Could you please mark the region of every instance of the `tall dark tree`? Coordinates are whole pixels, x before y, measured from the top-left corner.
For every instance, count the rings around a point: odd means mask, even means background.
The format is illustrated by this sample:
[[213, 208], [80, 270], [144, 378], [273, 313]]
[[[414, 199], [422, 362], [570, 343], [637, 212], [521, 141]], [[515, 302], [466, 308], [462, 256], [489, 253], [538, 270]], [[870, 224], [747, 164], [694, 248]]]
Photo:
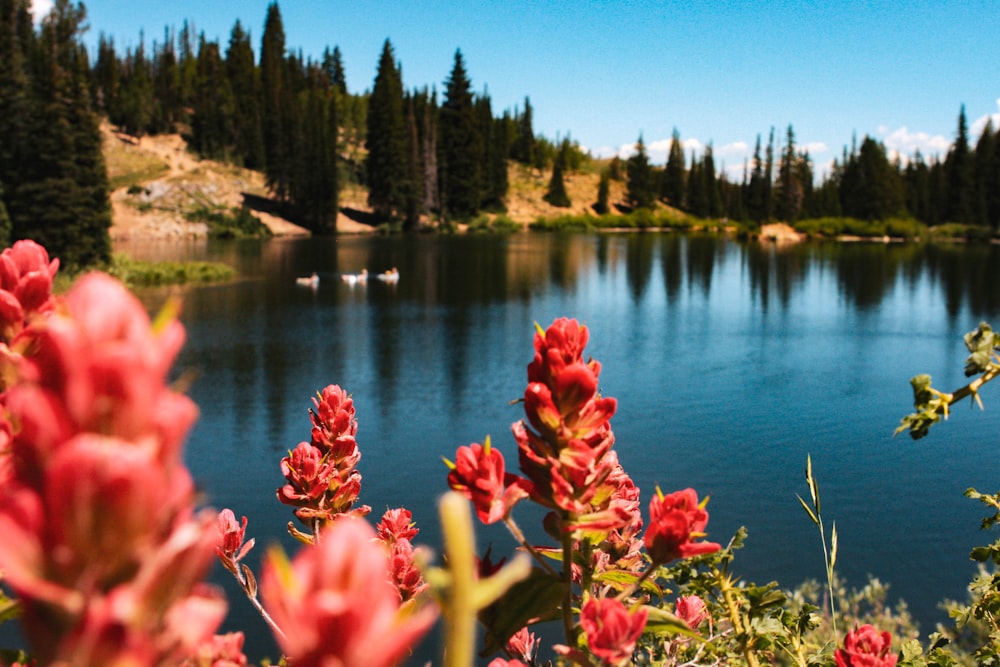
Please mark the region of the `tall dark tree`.
[[974, 219], [974, 210], [975, 188], [973, 173], [973, 157], [969, 147], [969, 143], [965, 109], [964, 104], [960, 111], [956, 139], [945, 161], [948, 189], [947, 217], [949, 221], [965, 223], [972, 223]]
[[[18, 185], [23, 181], [23, 166], [33, 151], [29, 134], [28, 123], [33, 114], [27, 58], [33, 36], [31, 25], [30, 5], [28, 0], [0, 0], [0, 138], [0, 182], [5, 188], [2, 201], [10, 208], [10, 203], [17, 195]], [[0, 243], [6, 246], [11, 239], [11, 222], [8, 216], [0, 222]], [[23, 30], [25, 23], [29, 29]]]
[[292, 144], [291, 130], [292, 126], [291, 106], [294, 90], [286, 80], [285, 37], [281, 15], [277, 3], [272, 2], [268, 7], [261, 47], [260, 64], [262, 95], [262, 131], [267, 182], [279, 199], [286, 199], [291, 175], [291, 156], [289, 152]]
[[332, 53], [327, 46], [324, 50], [322, 61], [322, 66], [329, 80], [331, 87], [343, 96], [347, 95], [346, 77], [341, 53], [339, 46], [335, 46]]
[[484, 91], [483, 95], [476, 97], [475, 102], [479, 125], [482, 135], [483, 154], [481, 159], [482, 167], [482, 183], [480, 208], [497, 211], [504, 210], [504, 201], [509, 186], [507, 172], [507, 156], [509, 152], [508, 139], [506, 132], [507, 124], [493, 117], [492, 106], [489, 95]]
[[764, 164], [761, 157], [761, 138], [758, 133], [749, 181], [747, 187], [746, 207], [748, 216], [750, 220], [759, 224], [767, 221], [767, 201], [769, 188], [766, 179]]
[[68, 0], [57, 0], [51, 12], [43, 19], [32, 55], [31, 115], [25, 125], [33, 151], [25, 154], [16, 183], [3, 182], [13, 190], [6, 202], [12, 225], [12, 239], [30, 238], [39, 242], [68, 266], [82, 267], [109, 260], [111, 247], [108, 232], [111, 222], [107, 175], [97, 117], [92, 108], [89, 87], [90, 70], [86, 50], [79, 40], [86, 16], [82, 5], [71, 5]]
[[610, 176], [608, 170], [603, 170], [600, 175], [598, 186], [597, 197], [595, 204], [593, 206], [594, 211], [599, 215], [606, 215], [610, 210], [609, 202], [610, 192]]
[[169, 31], [165, 30], [164, 40], [161, 45], [154, 44], [154, 54], [152, 66], [152, 85], [154, 106], [149, 128], [151, 133], [174, 132], [176, 123], [182, 119], [184, 107], [180, 86], [180, 73], [174, 39]]
[[233, 123], [235, 115], [234, 101], [217, 42], [208, 42], [202, 37], [197, 60], [198, 66], [198, 74], [191, 127], [191, 147], [201, 155], [217, 159], [228, 159], [232, 157], [235, 149], [235, 133]]
[[566, 208], [571, 206], [571, 201], [566, 190], [564, 179], [564, 172], [567, 161], [567, 155], [569, 151], [569, 140], [564, 138], [559, 153], [554, 162], [552, 173], [547, 191], [543, 198], [550, 204], [556, 207], [561, 207]]
[[419, 142], [420, 162], [422, 166], [422, 177], [420, 181], [422, 185], [422, 212], [427, 214], [440, 211], [440, 199], [438, 157], [438, 141], [439, 111], [436, 94], [426, 89], [414, 94], [414, 111]]
[[660, 194], [665, 201], [673, 207], [680, 208], [684, 207], [685, 181], [685, 157], [678, 130], [674, 128], [672, 135], [667, 161], [663, 173]]
[[627, 176], [626, 197], [629, 205], [634, 208], [652, 208], [655, 203], [656, 195], [656, 186], [654, 172], [649, 160], [643, 138], [640, 134], [635, 146], [636, 152], [627, 160], [626, 167]]
[[789, 124], [786, 134], [786, 139], [779, 163], [775, 211], [777, 219], [790, 223], [796, 222], [803, 208], [804, 194], [803, 184], [799, 181], [797, 167], [798, 157], [796, 153], [795, 139], [793, 127]]
[[293, 158], [289, 188], [289, 198], [299, 218], [307, 228], [321, 234], [335, 233], [338, 208], [337, 119], [336, 96], [325, 82], [321, 86], [316, 75], [307, 89], [299, 93], [293, 116]]
[[993, 132], [992, 120], [988, 120], [977, 142], [974, 155], [974, 176], [975, 198], [974, 203], [975, 223], [997, 229], [1000, 225], [1000, 146], [998, 146], [998, 135]]
[[94, 108], [106, 114], [110, 114], [115, 109], [121, 77], [121, 64], [116, 53], [113, 41], [102, 33], [98, 36], [97, 58], [93, 69], [92, 86], [92, 92], [94, 100]]
[[409, 155], [403, 104], [403, 90], [401, 74], [397, 66], [391, 42], [387, 39], [384, 43], [378, 66], [374, 84], [368, 103], [366, 147], [368, 152], [366, 163], [366, 172], [369, 191], [368, 202], [377, 215], [385, 219], [395, 219], [403, 217], [410, 175], [407, 167]]
[[884, 146], [870, 137], [866, 136], [856, 157], [852, 156], [844, 168], [841, 184], [841, 205], [845, 215], [867, 220], [884, 220], [904, 212], [904, 197], [902, 179], [886, 156]]
[[232, 95], [233, 109], [234, 155], [246, 168], [259, 169], [265, 164], [264, 145], [259, 101], [261, 93], [259, 76], [255, 64], [250, 35], [243, 28], [237, 20], [232, 29], [225, 57], [225, 67], [227, 79]]
[[445, 98], [440, 110], [439, 156], [443, 207], [447, 215], [459, 219], [468, 218], [477, 212], [481, 200], [482, 182], [482, 166], [481, 161], [483, 137], [475, 109], [471, 85], [460, 50], [455, 53], [454, 64], [446, 84]]
[[702, 177], [705, 183], [706, 210], [705, 214], [711, 218], [716, 218], [722, 216], [722, 206], [720, 196], [719, 186], [714, 159], [714, 152], [712, 144], [710, 142], [706, 147], [702, 162]]
[[153, 94], [151, 66], [145, 54], [144, 41], [140, 35], [140, 41], [135, 50], [127, 52], [116, 102], [111, 119], [126, 132], [140, 137], [147, 133], [151, 124], [153, 113]]
[[700, 217], [707, 217], [708, 213], [708, 194], [706, 188], [706, 180], [704, 174], [704, 164], [698, 159], [692, 150], [691, 161], [691, 166], [688, 174], [686, 196], [685, 194], [686, 209], [694, 215]]
[[533, 112], [529, 98], [525, 97], [523, 110], [517, 114], [515, 119], [516, 127], [516, 133], [511, 148], [511, 157], [515, 160], [527, 165], [535, 164], [535, 138], [533, 128]]

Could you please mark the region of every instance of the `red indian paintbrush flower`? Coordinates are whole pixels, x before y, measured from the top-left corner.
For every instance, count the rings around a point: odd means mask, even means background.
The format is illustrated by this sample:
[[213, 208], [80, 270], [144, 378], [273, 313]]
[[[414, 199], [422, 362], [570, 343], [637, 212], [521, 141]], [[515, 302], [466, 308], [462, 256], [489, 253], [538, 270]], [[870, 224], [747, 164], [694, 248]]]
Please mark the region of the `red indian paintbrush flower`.
[[387, 667], [400, 661], [432, 625], [437, 613], [433, 607], [402, 607], [396, 588], [390, 581], [390, 566], [386, 550], [373, 529], [363, 520], [348, 516], [340, 518], [324, 529], [317, 544], [303, 546], [292, 562], [279, 550], [269, 552], [264, 565], [260, 589], [265, 607], [278, 625], [285, 630], [285, 636], [277, 638], [284, 653], [295, 667]]
[[694, 541], [705, 536], [704, 530], [708, 521], [708, 514], [704, 507], [704, 503], [699, 504], [696, 491], [690, 488], [670, 494], [663, 495], [658, 488], [650, 503], [650, 522], [644, 537], [644, 543], [652, 562], [660, 564], [674, 560], [717, 551], [722, 547], [716, 543]]
[[895, 667], [897, 660], [897, 655], [889, 653], [891, 642], [891, 633], [884, 631], [880, 632], [870, 624], [865, 624], [846, 634], [844, 642], [844, 647], [835, 651], [834, 657], [838, 667]]
[[692, 629], [697, 629], [700, 624], [709, 618], [709, 613], [706, 605], [703, 599], [696, 595], [679, 596], [675, 603], [675, 614], [682, 620]]
[[0, 253], [0, 341], [10, 344], [23, 330], [27, 320], [38, 314], [50, 312], [55, 302], [51, 293], [53, 279], [59, 267], [59, 259], [50, 259], [45, 248], [31, 240], [22, 240]]
[[[0, 490], [0, 564], [6, 582], [22, 601], [25, 634], [41, 662], [79, 665], [154, 664], [180, 660], [213, 634], [226, 612], [220, 595], [199, 585], [220, 539], [210, 512], [194, 512], [194, 486], [181, 457], [182, 443], [198, 412], [192, 401], [170, 389], [166, 378], [184, 337], [183, 327], [173, 320], [154, 326], [141, 303], [116, 281], [99, 273], [80, 278], [59, 307], [30, 322], [32, 344], [17, 364], [15, 381], [6, 390], [6, 409], [17, 429], [9, 431], [12, 465]], [[48, 280], [55, 269], [41, 252], [31, 251], [32, 261]], [[0, 258], [2, 281], [11, 275], [10, 263]]]
[[309, 411], [312, 424], [311, 442], [302, 442], [281, 461], [281, 471], [287, 483], [277, 491], [277, 497], [283, 503], [296, 507], [295, 516], [305, 525], [315, 529], [317, 525], [328, 523], [341, 514], [366, 515], [371, 511], [369, 506], [354, 506], [360, 492], [361, 474], [355, 467], [361, 456], [355, 437], [357, 426], [353, 401], [343, 389], [336, 385], [329, 385], [313, 398], [314, 408]]
[[501, 452], [492, 447], [488, 436], [483, 444], [476, 443], [458, 448], [454, 464], [445, 460], [451, 469], [447, 477], [450, 488], [461, 493], [472, 502], [478, 517], [484, 524], [491, 524], [504, 519], [517, 501], [527, 496], [520, 479], [515, 475], [505, 472], [505, 463]]
[[589, 337], [588, 329], [574, 320], [562, 318], [554, 321], [547, 330], [537, 330], [535, 338], [535, 357], [528, 367], [528, 385], [525, 392], [524, 405], [527, 422], [517, 422], [511, 427], [518, 446], [520, 467], [530, 483], [525, 485], [534, 500], [561, 513], [564, 530], [581, 530], [600, 536], [627, 525], [631, 518], [623, 504], [612, 502], [614, 482], [608, 482], [618, 466], [617, 458], [610, 454], [615, 439], [609, 421], [616, 409], [616, 399], [602, 397], [598, 392], [600, 364], [593, 360], [584, 360], [583, 352]]
[[642, 608], [631, 612], [618, 598], [588, 598], [581, 609], [580, 624], [585, 634], [589, 651], [607, 664], [615, 666], [627, 664], [631, 661], [638, 640], [645, 628], [648, 612]]

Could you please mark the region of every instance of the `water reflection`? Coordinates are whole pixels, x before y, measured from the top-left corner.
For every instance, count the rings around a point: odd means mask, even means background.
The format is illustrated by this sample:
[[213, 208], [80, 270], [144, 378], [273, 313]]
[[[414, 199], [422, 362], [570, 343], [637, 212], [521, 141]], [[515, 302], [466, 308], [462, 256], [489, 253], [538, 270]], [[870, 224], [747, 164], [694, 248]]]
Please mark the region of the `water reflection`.
[[[964, 350], [957, 336], [984, 318], [1000, 322], [997, 247], [809, 243], [785, 247], [738, 243], [711, 236], [639, 234], [345, 238], [145, 246], [136, 256], [207, 258], [235, 264], [243, 279], [232, 285], [188, 290], [182, 317], [190, 336], [178, 365], [201, 373], [191, 393], [203, 411], [187, 453], [193, 470], [211, 502], [248, 515], [259, 544], [282, 541], [290, 513], [274, 501], [280, 454], [308, 437], [309, 397], [328, 383], [340, 383], [354, 395], [360, 418], [362, 500], [379, 512], [388, 507], [411, 506], [427, 544], [438, 544], [434, 504], [445, 485], [440, 457], [487, 435], [514, 460], [508, 425], [523, 414], [510, 400], [522, 396], [534, 325], [562, 315], [580, 318], [592, 328], [591, 354], [603, 363], [602, 389], [620, 400], [615, 426], [622, 459], [646, 497], [657, 484], [670, 489], [691, 485], [712, 496], [712, 538], [723, 542], [741, 524], [750, 528], [750, 546], [738, 560], [741, 577], [789, 584], [822, 573], [820, 557], [811, 560], [786, 545], [811, 545], [816, 537], [795, 501], [807, 452], [825, 484], [824, 508], [838, 521], [845, 574], [856, 584], [868, 571], [890, 581], [926, 624], [936, 611], [934, 595], [961, 597], [969, 572], [963, 566], [979, 520], [960, 493], [968, 486], [995, 486], [981, 462], [996, 436], [992, 413], [964, 419], [918, 447], [888, 437], [909, 402], [908, 377], [930, 371], [943, 387], [960, 383]], [[339, 272], [381, 271], [398, 266], [400, 283], [349, 287], [340, 281]], [[295, 287], [294, 278], [316, 270], [321, 279], [317, 291]], [[165, 293], [153, 290], [143, 295], [152, 309]], [[233, 619], [234, 628], [253, 623], [251, 614]], [[255, 635], [253, 651], [268, 652]]]

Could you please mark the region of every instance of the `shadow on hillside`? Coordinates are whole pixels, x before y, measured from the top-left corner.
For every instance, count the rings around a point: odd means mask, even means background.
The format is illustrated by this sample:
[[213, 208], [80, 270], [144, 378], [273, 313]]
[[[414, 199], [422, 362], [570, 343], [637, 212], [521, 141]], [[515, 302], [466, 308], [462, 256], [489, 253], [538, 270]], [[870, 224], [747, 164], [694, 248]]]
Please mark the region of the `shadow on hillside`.
[[384, 220], [372, 212], [346, 207], [342, 207], [341, 212], [348, 218], [356, 222], [374, 227], [383, 222]]
[[243, 207], [253, 211], [264, 213], [291, 220], [293, 219], [293, 212], [288, 204], [266, 197], [245, 192], [241, 192], [243, 199]]

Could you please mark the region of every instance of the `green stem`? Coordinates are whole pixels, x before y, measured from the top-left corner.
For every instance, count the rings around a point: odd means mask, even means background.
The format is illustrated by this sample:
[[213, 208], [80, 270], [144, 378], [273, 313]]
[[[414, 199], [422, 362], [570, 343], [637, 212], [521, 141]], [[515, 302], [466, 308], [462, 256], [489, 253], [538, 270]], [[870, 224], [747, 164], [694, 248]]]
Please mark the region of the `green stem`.
[[547, 561], [532, 545], [528, 543], [523, 533], [515, 522], [512, 517], [508, 516], [503, 519], [509, 531], [515, 539], [534, 559], [540, 566], [553, 576], [557, 576], [555, 569]]
[[[575, 646], [575, 638], [573, 610], [573, 579], [572, 574], [573, 552], [573, 542], [571, 533], [563, 527], [562, 542], [564, 595], [562, 606], [562, 618], [565, 638], [568, 646]], [[564, 527], [566, 523], [565, 517], [561, 523]]]
[[444, 536], [444, 547], [450, 572], [450, 583], [443, 611], [445, 630], [445, 644], [442, 664], [446, 667], [466, 667], [473, 664], [475, 653], [475, 631], [476, 617], [475, 588], [476, 584], [474, 534], [471, 514], [468, 503], [462, 495], [456, 492], [448, 492], [440, 501], [439, 508]]

